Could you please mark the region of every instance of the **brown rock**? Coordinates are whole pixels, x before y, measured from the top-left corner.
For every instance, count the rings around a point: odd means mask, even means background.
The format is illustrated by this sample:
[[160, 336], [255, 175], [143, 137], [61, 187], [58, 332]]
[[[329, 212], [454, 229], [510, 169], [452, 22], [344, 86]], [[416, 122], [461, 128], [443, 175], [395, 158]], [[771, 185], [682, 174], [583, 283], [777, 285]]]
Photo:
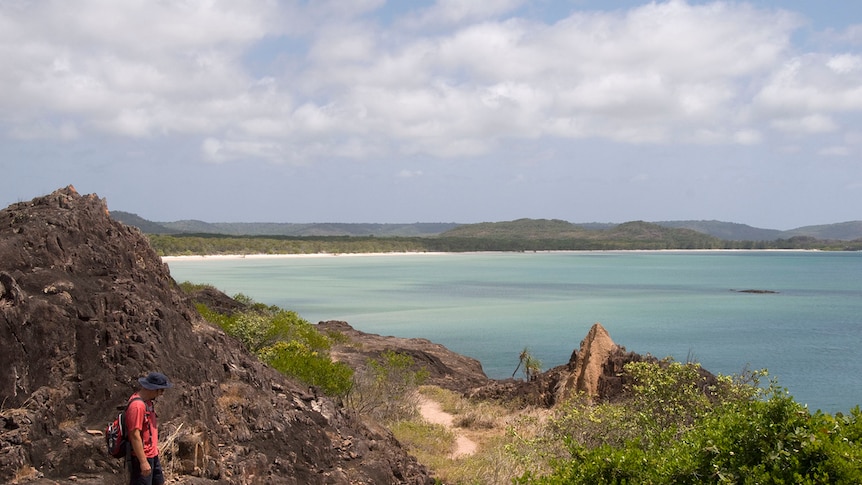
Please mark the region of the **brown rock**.
[[582, 393], [592, 400], [603, 401], [618, 399], [626, 393], [627, 383], [623, 368], [628, 362], [643, 361], [657, 361], [657, 359], [632, 352], [627, 352], [625, 348], [614, 343], [601, 324], [596, 323], [591, 328], [578, 349], [574, 351], [568, 363], [545, 371], [529, 381], [522, 381], [511, 379], [495, 381], [472, 390], [469, 395], [479, 398], [519, 402], [524, 405], [534, 405], [551, 407], [576, 395]]
[[580, 392], [592, 397], [597, 397], [599, 393], [600, 380], [604, 374], [605, 365], [612, 353], [619, 349], [601, 324], [595, 323], [590, 329], [587, 335], [580, 345], [580, 350], [574, 354], [574, 369], [570, 372], [565, 374], [559, 381], [555, 390], [556, 400], [560, 401]]
[[116, 405], [124, 402], [135, 387], [136, 378], [154, 369], [166, 373], [176, 385], [158, 401], [163, 452], [173, 483], [285, 484], [342, 484], [353, 483], [416, 484], [432, 482], [427, 473], [385, 430], [367, 428], [325, 396], [320, 396], [257, 361], [235, 341], [203, 321], [141, 232], [111, 219], [105, 202], [94, 195], [81, 196], [70, 186], [46, 196], [12, 205], [0, 212], [0, 369], [0, 483], [17, 477], [35, 483], [123, 483], [122, 460], [110, 459], [103, 450], [103, 438], [87, 431], [104, 428]]
[[344, 362], [355, 369], [363, 368], [370, 359], [378, 359], [384, 351], [395, 351], [413, 358], [417, 370], [421, 368], [427, 370], [429, 374], [428, 384], [464, 393], [475, 387], [486, 385], [490, 382], [478, 360], [453, 352], [442, 345], [420, 338], [404, 338], [366, 333], [356, 330], [344, 321], [326, 321], [318, 323], [317, 327], [324, 332], [338, 332], [348, 337], [349, 342], [334, 345], [331, 351], [332, 359]]

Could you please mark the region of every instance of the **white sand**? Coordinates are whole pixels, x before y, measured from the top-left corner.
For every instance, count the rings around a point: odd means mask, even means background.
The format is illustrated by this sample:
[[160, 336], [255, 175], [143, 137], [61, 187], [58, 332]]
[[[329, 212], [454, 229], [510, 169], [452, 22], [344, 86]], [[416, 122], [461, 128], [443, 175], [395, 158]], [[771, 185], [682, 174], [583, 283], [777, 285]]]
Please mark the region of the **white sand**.
[[349, 257], [399, 256], [412, 256], [454, 254], [460, 253], [434, 252], [387, 252], [385, 253], [319, 253], [297, 254], [253, 254], [245, 255], [241, 254], [229, 255], [194, 255], [172, 256], [163, 256], [162, 258], [165, 262], [176, 261], [201, 261], [224, 260], [251, 259], [303, 258]]
[[669, 250], [543, 250], [522, 252], [518, 251], [486, 251], [444, 252], [393, 252], [371, 253], [318, 253], [296, 254], [270, 254], [200, 255], [166, 256], [161, 257], [165, 262], [176, 261], [200, 261], [250, 259], [301, 258], [355, 257], [395, 256], [456, 255], [484, 254], [541, 253], [603, 254], [612, 253], [668, 253], [672, 252], [685, 253], [753, 252], [807, 252], [820, 250], [780, 249], [671, 249]]

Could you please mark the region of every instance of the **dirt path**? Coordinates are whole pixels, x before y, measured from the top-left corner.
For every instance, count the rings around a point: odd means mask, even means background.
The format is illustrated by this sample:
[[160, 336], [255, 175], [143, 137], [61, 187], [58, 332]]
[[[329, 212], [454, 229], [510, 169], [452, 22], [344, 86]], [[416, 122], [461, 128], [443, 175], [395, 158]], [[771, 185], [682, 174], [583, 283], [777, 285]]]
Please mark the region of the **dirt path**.
[[476, 452], [477, 447], [476, 443], [465, 436], [462, 431], [453, 426], [453, 415], [443, 411], [439, 403], [424, 396], [420, 396], [420, 403], [419, 405], [420, 413], [425, 420], [433, 424], [441, 425], [453, 432], [456, 436], [456, 446], [450, 457], [455, 458], [463, 456], [471, 455]]

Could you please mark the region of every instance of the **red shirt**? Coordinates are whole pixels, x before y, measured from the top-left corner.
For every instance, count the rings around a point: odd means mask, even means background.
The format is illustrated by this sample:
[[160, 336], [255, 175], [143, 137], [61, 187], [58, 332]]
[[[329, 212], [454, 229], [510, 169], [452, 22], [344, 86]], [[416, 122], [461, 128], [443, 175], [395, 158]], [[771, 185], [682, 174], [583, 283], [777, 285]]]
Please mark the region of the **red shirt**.
[[141, 396], [136, 394], [131, 397], [125, 416], [126, 428], [130, 436], [134, 429], [141, 430], [144, 452], [146, 458], [152, 458], [159, 455], [158, 440], [158, 433], [157, 416], [154, 410], [154, 405], [152, 401], [144, 401], [133, 398]]

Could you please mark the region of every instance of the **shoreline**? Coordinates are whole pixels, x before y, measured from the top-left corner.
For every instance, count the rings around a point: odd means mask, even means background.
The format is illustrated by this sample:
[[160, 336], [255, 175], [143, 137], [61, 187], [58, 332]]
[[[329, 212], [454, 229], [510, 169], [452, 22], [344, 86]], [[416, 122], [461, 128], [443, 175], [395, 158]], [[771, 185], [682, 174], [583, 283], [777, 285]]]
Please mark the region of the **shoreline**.
[[555, 250], [533, 251], [477, 251], [455, 252], [388, 252], [356, 253], [296, 253], [274, 254], [230, 254], [196, 255], [160, 256], [164, 262], [177, 261], [209, 261], [251, 259], [311, 258], [350, 257], [410, 256], [470, 255], [487, 254], [562, 254], [566, 253], [577, 254], [641, 253], [715, 253], [726, 252], [730, 253], [745, 252], [820, 252], [820, 249], [657, 249], [653, 250], [645, 249], [636, 249], [632, 250]]
[[339, 257], [364, 257], [385, 256], [434, 255], [457, 254], [467, 254], [465, 253], [433, 252], [376, 252], [372, 253], [296, 253], [274, 254], [239, 254], [195, 255], [165, 256], [160, 256], [164, 262], [175, 261], [234, 260], [243, 259], [269, 259], [292, 258], [316, 258]]

